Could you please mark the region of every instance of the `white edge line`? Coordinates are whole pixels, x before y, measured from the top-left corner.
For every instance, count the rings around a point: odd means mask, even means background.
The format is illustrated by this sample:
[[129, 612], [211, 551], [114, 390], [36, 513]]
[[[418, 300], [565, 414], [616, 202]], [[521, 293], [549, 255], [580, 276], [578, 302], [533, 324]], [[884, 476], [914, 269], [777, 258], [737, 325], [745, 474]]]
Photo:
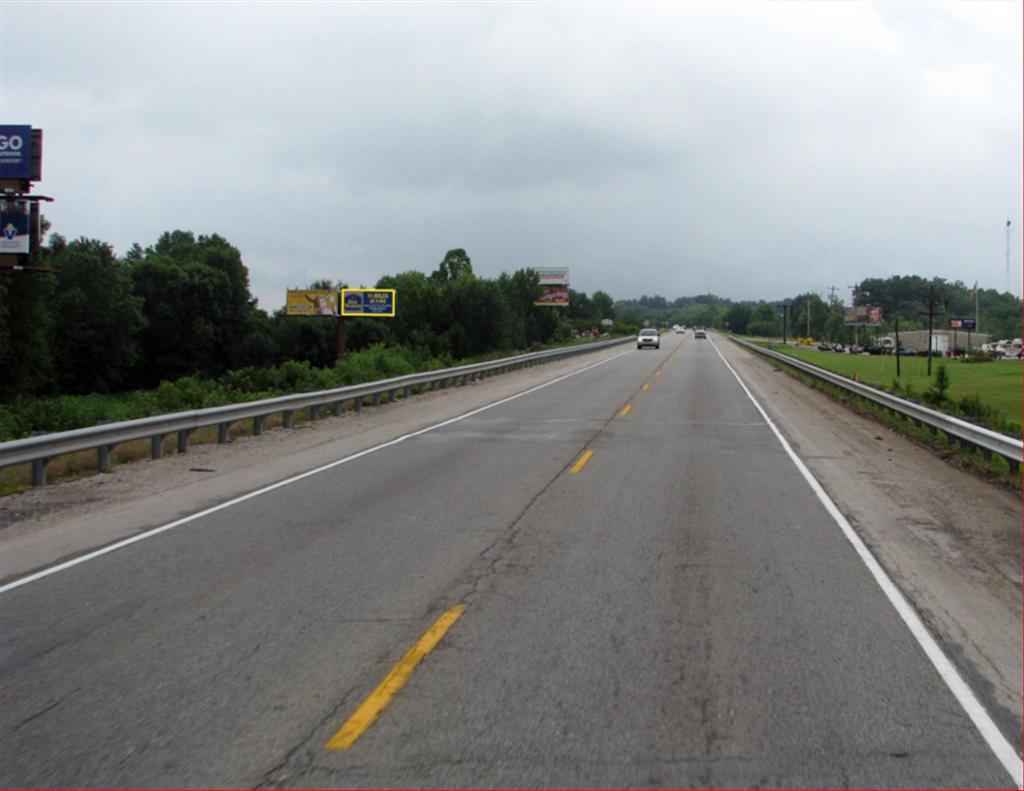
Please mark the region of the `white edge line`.
[[941, 649], [918, 615], [808, 468], [795, 452], [781, 432], [755, 398], [732, 366], [712, 342], [713, 348], [765, 420], [799, 471], [851, 544], [950, 690], [968, 715], [983, 738], [1013, 780], [1017, 788], [1024, 788], [1024, 769], [1021, 758], [999, 730], [982, 704]]
[[0, 586], [0, 594], [47, 577], [141, 541], [269, 492], [307, 478], [426, 433], [442, 428], [522, 397], [617, 359], [630, 352], [621, 352], [613, 356], [461, 415], [398, 437], [380, 444], [226, 501], [217, 505], [130, 537], [56, 565], [38, 571]]

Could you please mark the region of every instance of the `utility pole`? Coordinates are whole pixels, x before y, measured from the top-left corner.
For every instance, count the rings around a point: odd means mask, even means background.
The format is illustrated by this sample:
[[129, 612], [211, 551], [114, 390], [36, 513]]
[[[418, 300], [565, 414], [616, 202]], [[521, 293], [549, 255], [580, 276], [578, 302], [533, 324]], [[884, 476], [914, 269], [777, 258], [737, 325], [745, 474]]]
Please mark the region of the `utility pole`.
[[896, 355], [896, 375], [898, 379], [901, 375], [900, 366], [900, 350], [901, 350], [899, 338], [899, 329], [898, 314], [895, 314], [895, 337], [896, 347], [895, 351]]
[[[858, 285], [854, 284], [847, 287], [851, 289], [851, 304], [856, 307], [857, 304], [857, 298], [859, 290], [860, 290]], [[859, 325], [855, 323], [853, 326], [854, 334], [854, 344], [857, 345], [858, 341]]]
[[807, 328], [806, 337], [811, 337], [811, 301], [808, 297], [807, 304]]
[[929, 336], [927, 358], [927, 375], [931, 377], [932, 362], [933, 330], [933, 319], [936, 314], [934, 298], [934, 283], [929, 288], [928, 311], [920, 315], [927, 315], [929, 320]]

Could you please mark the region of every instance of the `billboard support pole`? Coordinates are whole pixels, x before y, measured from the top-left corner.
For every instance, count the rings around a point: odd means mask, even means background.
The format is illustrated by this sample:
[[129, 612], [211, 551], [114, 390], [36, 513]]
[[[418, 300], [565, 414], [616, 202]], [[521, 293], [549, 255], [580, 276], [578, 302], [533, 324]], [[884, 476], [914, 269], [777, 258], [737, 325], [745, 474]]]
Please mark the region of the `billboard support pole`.
[[337, 327], [337, 345], [336, 360], [340, 361], [343, 357], [345, 353], [345, 333], [344, 316], [339, 313]]

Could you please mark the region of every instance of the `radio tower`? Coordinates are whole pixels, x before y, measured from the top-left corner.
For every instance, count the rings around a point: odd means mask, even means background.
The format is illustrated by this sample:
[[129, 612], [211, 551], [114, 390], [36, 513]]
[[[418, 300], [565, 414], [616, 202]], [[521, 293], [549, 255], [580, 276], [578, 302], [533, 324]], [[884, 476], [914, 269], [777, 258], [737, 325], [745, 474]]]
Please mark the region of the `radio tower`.
[[1011, 220], [1007, 218], [1005, 227], [1006, 231], [1006, 246], [1005, 250], [1006, 268], [1006, 291], [1009, 292], [1010, 288], [1009, 284], [1010, 276], [1010, 244]]

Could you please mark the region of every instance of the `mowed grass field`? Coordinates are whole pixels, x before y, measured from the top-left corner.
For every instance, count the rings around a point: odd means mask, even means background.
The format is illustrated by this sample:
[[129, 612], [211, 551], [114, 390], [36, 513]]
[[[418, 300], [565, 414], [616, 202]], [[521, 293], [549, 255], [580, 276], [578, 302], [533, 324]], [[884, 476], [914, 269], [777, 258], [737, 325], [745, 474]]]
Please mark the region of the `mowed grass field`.
[[[1022, 418], [1022, 371], [1024, 367], [1020, 361], [1000, 360], [981, 363], [966, 363], [961, 361], [933, 358], [931, 378], [927, 374], [927, 358], [923, 356], [900, 357], [901, 374], [898, 380], [902, 388], [911, 385], [918, 399], [933, 385], [938, 364], [945, 364], [950, 380], [947, 396], [955, 401], [967, 396], [977, 396], [987, 405], [996, 410], [1006, 421], [1020, 426]], [[889, 355], [856, 355], [821, 351], [772, 343], [771, 348], [791, 355], [807, 362], [850, 377], [856, 372], [864, 383], [890, 391], [896, 377], [896, 357]]]

